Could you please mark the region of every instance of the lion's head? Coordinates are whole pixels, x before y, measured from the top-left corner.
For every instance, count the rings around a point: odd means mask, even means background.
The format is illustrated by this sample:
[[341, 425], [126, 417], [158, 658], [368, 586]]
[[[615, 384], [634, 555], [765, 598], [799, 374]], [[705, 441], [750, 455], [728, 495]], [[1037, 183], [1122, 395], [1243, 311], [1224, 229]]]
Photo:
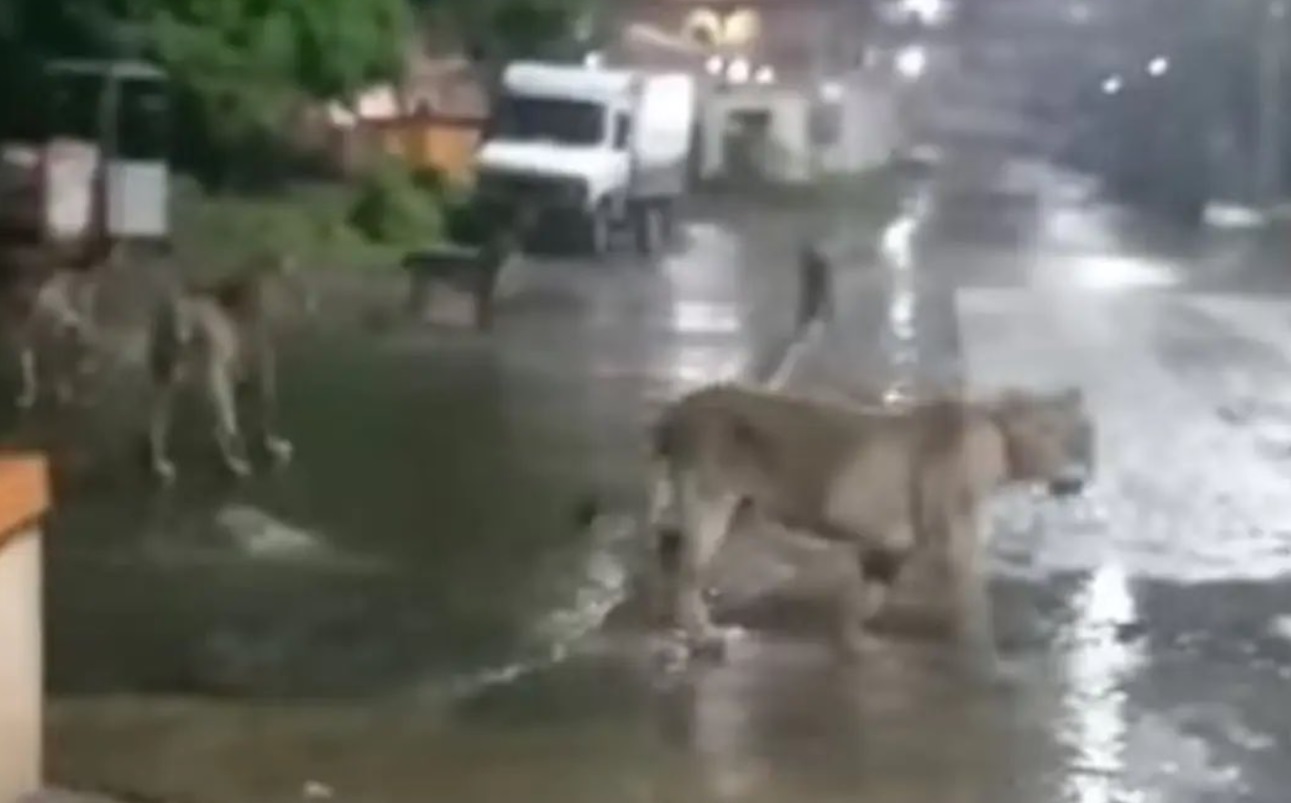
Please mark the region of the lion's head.
[[1055, 495], [1080, 492], [1093, 469], [1095, 432], [1081, 389], [1071, 388], [1049, 393], [1011, 391], [1002, 395], [993, 405], [993, 417], [1004, 440], [1010, 478], [1016, 481], [1046, 483]]

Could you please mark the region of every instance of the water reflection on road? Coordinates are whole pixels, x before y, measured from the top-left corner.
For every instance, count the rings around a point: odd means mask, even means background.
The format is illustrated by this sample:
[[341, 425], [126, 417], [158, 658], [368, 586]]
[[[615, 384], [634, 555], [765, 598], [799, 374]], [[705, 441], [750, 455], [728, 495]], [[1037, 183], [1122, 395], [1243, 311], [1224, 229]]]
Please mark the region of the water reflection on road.
[[[1285, 454], [1273, 443], [1291, 405], [1291, 315], [1277, 303], [1188, 297], [1189, 261], [1136, 244], [1118, 212], [1096, 203], [1039, 203], [1025, 211], [941, 196], [931, 186], [879, 237], [879, 262], [840, 269], [843, 313], [789, 379], [804, 390], [876, 377], [878, 389], [902, 393], [959, 376], [978, 386], [1082, 384], [1100, 420], [1099, 477], [1087, 497], [1061, 504], [1015, 495], [992, 509], [999, 632], [1017, 683], [1004, 691], [971, 689], [951, 668], [937, 591], [912, 580], [882, 623], [885, 649], [856, 667], [838, 662], [827, 641], [838, 559], [824, 546], [792, 560], [773, 549], [731, 556], [717, 590], [724, 618], [746, 629], [725, 663], [669, 666], [660, 661], [633, 590], [643, 547], [630, 521], [579, 535], [568, 525], [568, 502], [592, 480], [635, 502], [639, 489], [640, 425], [663, 397], [746, 370], [768, 336], [763, 279], [796, 250], [793, 236], [772, 247], [722, 225], [697, 223], [686, 248], [655, 265], [533, 266], [497, 336], [501, 347], [419, 333], [372, 343], [326, 334], [293, 350], [286, 418], [303, 450], [292, 471], [232, 493], [200, 478], [165, 506], [103, 493], [78, 498], [56, 521], [51, 562], [54, 687], [94, 695], [60, 700], [52, 712], [54, 774], [180, 800], [295, 799], [314, 780], [348, 800], [424, 801], [427, 788], [450, 800], [833, 801], [869, 799], [915, 803], [1123, 803], [1281, 800], [1288, 726], [1283, 692], [1291, 654], [1278, 628], [1291, 597], [1274, 581], [1288, 572]], [[1004, 234], [963, 240], [947, 229], [962, 215], [976, 215]], [[107, 739], [133, 745], [129, 755], [103, 753]], [[247, 705], [258, 694], [292, 705]]]

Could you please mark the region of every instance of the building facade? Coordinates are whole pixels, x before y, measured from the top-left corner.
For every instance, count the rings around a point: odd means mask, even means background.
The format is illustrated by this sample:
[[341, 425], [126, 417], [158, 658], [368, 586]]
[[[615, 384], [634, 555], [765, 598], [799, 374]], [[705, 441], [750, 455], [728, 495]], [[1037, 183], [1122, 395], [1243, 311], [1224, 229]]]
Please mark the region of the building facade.
[[[620, 5], [615, 27], [622, 32], [617, 55], [630, 63], [643, 59], [642, 51], [651, 50], [650, 63], [655, 66], [668, 62], [695, 70], [704, 86], [698, 141], [700, 174], [704, 178], [772, 182], [806, 182], [822, 174], [860, 172], [888, 158], [896, 143], [898, 120], [892, 88], [880, 76], [865, 70], [871, 30], [867, 4], [842, 0], [630, 0]], [[640, 47], [646, 40], [658, 46]]]

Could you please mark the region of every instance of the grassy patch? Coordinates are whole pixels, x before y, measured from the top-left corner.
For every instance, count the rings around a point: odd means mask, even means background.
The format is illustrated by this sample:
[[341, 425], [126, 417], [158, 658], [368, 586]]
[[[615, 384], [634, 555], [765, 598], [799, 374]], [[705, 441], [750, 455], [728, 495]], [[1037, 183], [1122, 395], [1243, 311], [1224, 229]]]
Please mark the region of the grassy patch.
[[288, 253], [296, 255], [303, 265], [335, 269], [393, 267], [406, 251], [443, 242], [449, 202], [444, 192], [419, 181], [403, 170], [385, 165], [354, 184], [336, 183], [299, 184], [271, 194], [208, 194], [195, 182], [180, 178], [174, 187], [173, 208], [174, 243], [178, 257], [196, 273], [221, 273], [263, 253]]

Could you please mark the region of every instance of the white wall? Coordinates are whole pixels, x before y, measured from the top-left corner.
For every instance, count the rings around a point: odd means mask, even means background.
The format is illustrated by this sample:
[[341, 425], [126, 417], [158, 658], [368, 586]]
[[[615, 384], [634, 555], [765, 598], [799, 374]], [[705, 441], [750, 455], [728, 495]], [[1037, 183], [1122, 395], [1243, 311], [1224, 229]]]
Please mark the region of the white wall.
[[724, 141], [730, 115], [749, 110], [769, 110], [771, 114], [771, 139], [780, 146], [778, 150], [782, 156], [769, 165], [769, 172], [777, 179], [788, 182], [803, 181], [809, 179], [809, 166], [806, 158], [807, 148], [807, 108], [805, 100], [799, 92], [789, 89], [751, 85], [708, 95], [702, 119], [702, 136], [701, 177], [708, 178], [720, 176], [725, 168]]
[[42, 563], [40, 534], [34, 528], [14, 534], [0, 534], [0, 554], [0, 801], [10, 801], [38, 790], [41, 784], [43, 673]]
[[[772, 118], [771, 135], [781, 147], [779, 157], [768, 166], [773, 178], [789, 183], [810, 181], [812, 177], [812, 161], [809, 131], [810, 90], [791, 86], [766, 86], [750, 85], [731, 89], [708, 96], [702, 116], [701, 159], [701, 177], [708, 178], [720, 177], [725, 167], [724, 140], [729, 116], [743, 110], [769, 110]], [[817, 155], [820, 169], [828, 173], [855, 173], [877, 165], [888, 159], [900, 140], [900, 125], [895, 93], [891, 86], [881, 81], [859, 78], [845, 82], [841, 105], [840, 135], [836, 141], [823, 147]]]
[[855, 173], [878, 165], [887, 160], [899, 143], [900, 129], [894, 89], [884, 83], [860, 78], [847, 82], [842, 100], [842, 114], [841, 135], [837, 142], [823, 149], [820, 157], [823, 171], [837, 173]]

